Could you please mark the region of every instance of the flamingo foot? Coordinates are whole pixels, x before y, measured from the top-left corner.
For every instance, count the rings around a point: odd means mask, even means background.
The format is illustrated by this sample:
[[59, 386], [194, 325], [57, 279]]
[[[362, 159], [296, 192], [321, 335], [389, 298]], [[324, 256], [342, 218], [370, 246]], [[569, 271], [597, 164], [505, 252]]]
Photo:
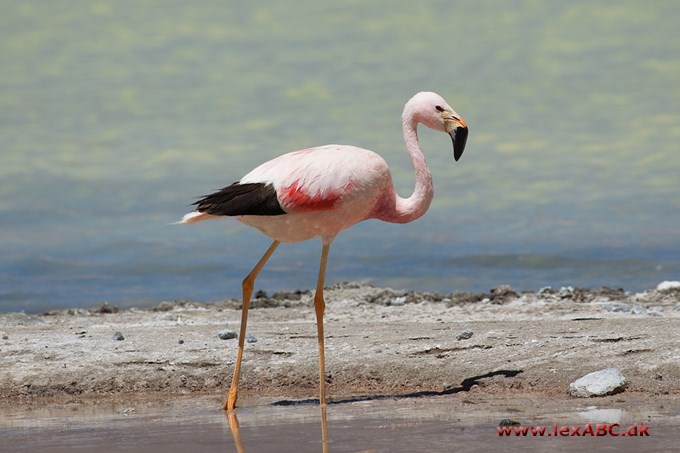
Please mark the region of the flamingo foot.
[[232, 387], [229, 391], [227, 399], [223, 407], [223, 410], [230, 412], [234, 411], [238, 395], [238, 390], [236, 387]]

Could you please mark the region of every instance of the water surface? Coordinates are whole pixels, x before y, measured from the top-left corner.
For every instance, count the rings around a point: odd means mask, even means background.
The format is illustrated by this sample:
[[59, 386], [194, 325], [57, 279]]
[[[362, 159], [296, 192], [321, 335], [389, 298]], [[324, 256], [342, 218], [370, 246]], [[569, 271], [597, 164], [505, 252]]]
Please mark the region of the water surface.
[[[434, 175], [436, 198], [427, 216], [407, 226], [368, 222], [340, 235], [332, 250], [328, 281], [365, 280], [379, 285], [440, 291], [485, 290], [503, 283], [525, 290], [547, 286], [622, 287], [635, 291], [653, 287], [660, 281], [680, 278], [680, 110], [680, 32], [677, 27], [680, 5], [673, 1], [595, 3], [587, 1], [455, 2], [345, 2], [333, 5], [309, 1], [227, 4], [219, 2], [84, 1], [54, 2], [3, 2], [0, 37], [0, 311], [92, 305], [106, 301], [121, 305], [146, 305], [169, 299], [215, 300], [239, 295], [240, 281], [268, 246], [268, 240], [231, 220], [193, 226], [168, 226], [187, 212], [195, 198], [234, 181], [259, 163], [287, 151], [331, 142], [358, 145], [382, 153], [391, 165], [399, 192], [406, 197], [413, 188], [413, 176], [401, 139], [400, 114], [404, 102], [418, 90], [434, 90], [445, 96], [470, 125], [469, 143], [462, 160], [454, 165], [448, 136], [421, 130], [421, 141]], [[280, 248], [257, 285], [268, 291], [314, 287], [320, 244], [314, 241]]]
[[[526, 408], [521, 401], [498, 401], [492, 405], [468, 403], [469, 410], [461, 410], [459, 401], [446, 397], [354, 402], [329, 405], [326, 418], [326, 442], [327, 450], [323, 450], [322, 418], [317, 405], [274, 407], [267, 405], [244, 406], [236, 411], [237, 429], [219, 409], [219, 402], [202, 398], [169, 399], [162, 403], [101, 403], [94, 405], [47, 406], [0, 412], [0, 438], [5, 452], [41, 451], [50, 453], [80, 451], [168, 452], [200, 451], [277, 452], [286, 451], [309, 452], [328, 452], [497, 451], [547, 451], [557, 448], [561, 451], [674, 451], [678, 421], [677, 408], [629, 407], [625, 409], [589, 407], [576, 403], [567, 411], [546, 404], [539, 412]], [[573, 436], [563, 437], [500, 437], [496, 427], [505, 417], [525, 425], [544, 426], [583, 426], [587, 423], [617, 423], [624, 428], [641, 421], [650, 427], [648, 437]]]

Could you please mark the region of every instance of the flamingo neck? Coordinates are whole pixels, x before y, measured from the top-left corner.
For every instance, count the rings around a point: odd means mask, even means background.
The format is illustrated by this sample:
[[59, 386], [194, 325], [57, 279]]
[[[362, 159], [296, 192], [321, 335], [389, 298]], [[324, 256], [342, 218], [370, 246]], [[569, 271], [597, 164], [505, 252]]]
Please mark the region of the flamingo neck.
[[394, 210], [388, 221], [396, 223], [405, 223], [410, 222], [419, 218], [427, 211], [433, 199], [434, 193], [432, 177], [419, 144], [417, 132], [417, 127], [418, 121], [411, 112], [405, 111], [403, 117], [403, 129], [404, 139], [415, 173], [416, 180], [414, 193], [409, 198], [402, 198], [395, 192], [395, 201]]

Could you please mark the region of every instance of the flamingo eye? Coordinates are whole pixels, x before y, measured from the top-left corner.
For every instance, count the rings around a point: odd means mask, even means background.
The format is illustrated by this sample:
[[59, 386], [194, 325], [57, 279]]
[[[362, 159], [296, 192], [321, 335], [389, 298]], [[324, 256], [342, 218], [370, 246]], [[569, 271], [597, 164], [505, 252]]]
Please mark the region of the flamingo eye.
[[440, 112], [440, 113], [444, 111], [444, 110], [441, 106], [437, 105], [436, 107], [435, 105], [435, 109], [439, 112]]

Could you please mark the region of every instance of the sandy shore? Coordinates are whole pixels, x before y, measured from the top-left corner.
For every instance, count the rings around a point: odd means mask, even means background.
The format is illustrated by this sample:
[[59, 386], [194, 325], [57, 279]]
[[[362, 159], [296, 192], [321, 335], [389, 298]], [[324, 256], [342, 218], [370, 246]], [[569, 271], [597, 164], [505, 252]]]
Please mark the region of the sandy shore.
[[[397, 291], [357, 284], [342, 284], [329, 288], [326, 294], [326, 359], [328, 393], [331, 400], [370, 395], [403, 395], [426, 391], [434, 395], [459, 393], [566, 399], [569, 383], [587, 373], [609, 367], [619, 368], [630, 382], [624, 393], [605, 398], [642, 401], [648, 404], [679, 403], [680, 393], [680, 287], [632, 294], [619, 290], [546, 289], [536, 293], [520, 293], [503, 286], [487, 294], [465, 293], [440, 294]], [[165, 397], [181, 394], [224, 395], [229, 386], [238, 340], [220, 340], [218, 333], [227, 328], [239, 331], [240, 301], [231, 300], [212, 304], [185, 302], [164, 303], [152, 309], [117, 310], [107, 306], [90, 309], [62, 310], [34, 316], [20, 313], [0, 314], [0, 395], [5, 403], [36, 401], [68, 402], [102, 398], [129, 399], [152, 396]], [[246, 344], [239, 401], [262, 396], [281, 400], [317, 397], [318, 378], [315, 318], [309, 291], [259, 296], [252, 304], [247, 335], [254, 337]], [[115, 332], [121, 332], [125, 340], [113, 340]]]

